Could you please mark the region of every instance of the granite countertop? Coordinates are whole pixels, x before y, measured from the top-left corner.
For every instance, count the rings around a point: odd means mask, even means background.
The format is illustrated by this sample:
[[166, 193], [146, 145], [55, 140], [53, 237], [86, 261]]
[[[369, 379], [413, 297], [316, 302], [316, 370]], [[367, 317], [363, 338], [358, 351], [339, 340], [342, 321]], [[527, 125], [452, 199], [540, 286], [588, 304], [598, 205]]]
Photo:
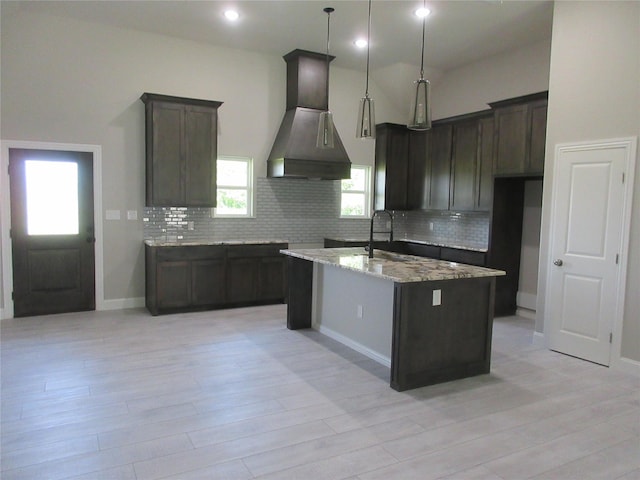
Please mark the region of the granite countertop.
[[202, 246], [225, 245], [245, 245], [268, 244], [288, 244], [288, 240], [222, 240], [218, 241], [210, 240], [186, 241], [172, 241], [150, 240], [144, 240], [144, 244], [153, 247], [169, 247], [192, 246]]
[[458, 263], [439, 260], [378, 250], [374, 250], [374, 258], [369, 259], [368, 254], [360, 247], [350, 248], [312, 249], [281, 250], [282, 254], [324, 264], [331, 265], [399, 283], [419, 282], [463, 278], [471, 278], [507, 275], [504, 271]]
[[[458, 245], [448, 241], [428, 240], [421, 240], [406, 238], [399, 239], [394, 239], [394, 241], [411, 243], [441, 247], [472, 251], [486, 253], [489, 249], [485, 246]], [[348, 238], [326, 237], [330, 240], [353, 242], [368, 242], [368, 239], [356, 238]], [[386, 240], [383, 238], [379, 240]], [[374, 240], [378, 240], [376, 237]]]

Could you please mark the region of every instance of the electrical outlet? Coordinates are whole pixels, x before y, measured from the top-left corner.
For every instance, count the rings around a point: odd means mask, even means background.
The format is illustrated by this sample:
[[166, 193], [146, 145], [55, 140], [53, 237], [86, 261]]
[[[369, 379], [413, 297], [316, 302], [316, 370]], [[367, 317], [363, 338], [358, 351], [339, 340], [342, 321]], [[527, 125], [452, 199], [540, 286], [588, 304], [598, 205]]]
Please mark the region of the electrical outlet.
[[435, 290], [433, 290], [432, 295], [432, 305], [435, 306], [440, 306], [441, 304], [441, 290], [439, 289]]
[[193, 231], [194, 229], [194, 221], [188, 221], [187, 224], [188, 230]]
[[357, 305], [357, 318], [362, 319], [363, 317], [363, 306], [361, 305]]
[[432, 230], [433, 232], [434, 226], [433, 222], [429, 222], [429, 229], [431, 232]]

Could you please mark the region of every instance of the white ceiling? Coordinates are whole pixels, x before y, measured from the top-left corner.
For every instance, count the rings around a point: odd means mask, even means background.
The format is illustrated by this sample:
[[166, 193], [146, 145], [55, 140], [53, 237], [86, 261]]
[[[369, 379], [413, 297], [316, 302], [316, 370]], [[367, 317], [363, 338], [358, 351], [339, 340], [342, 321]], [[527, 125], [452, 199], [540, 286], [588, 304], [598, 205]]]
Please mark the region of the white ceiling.
[[[366, 0], [297, 0], [135, 1], [96, 0], [92, 1], [2, 1], [2, 15], [8, 15], [23, 10], [75, 17], [79, 19], [173, 36], [228, 47], [256, 51], [280, 56], [296, 48], [324, 53], [326, 49], [327, 18], [322, 8], [330, 6], [336, 9], [331, 16], [331, 54], [337, 57], [333, 65], [361, 70], [365, 69], [366, 51], [358, 50], [351, 44], [357, 36], [366, 37], [368, 4]], [[427, 6], [433, 11], [427, 19], [425, 62], [426, 68], [444, 71], [490, 56], [518, 48], [550, 38], [553, 6], [549, 0], [427, 0]], [[413, 14], [414, 9], [423, 4], [421, 0], [372, 0], [371, 70], [379, 69], [398, 63], [419, 65], [422, 30], [422, 23]], [[240, 11], [241, 19], [232, 25], [224, 20], [222, 11], [231, 5]]]

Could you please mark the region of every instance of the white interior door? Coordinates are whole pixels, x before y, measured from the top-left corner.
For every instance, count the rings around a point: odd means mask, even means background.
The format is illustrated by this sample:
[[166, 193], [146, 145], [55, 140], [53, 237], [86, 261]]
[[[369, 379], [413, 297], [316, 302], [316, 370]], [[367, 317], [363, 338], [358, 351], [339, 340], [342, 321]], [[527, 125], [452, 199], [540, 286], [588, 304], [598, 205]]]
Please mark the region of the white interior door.
[[553, 190], [551, 254], [547, 287], [547, 316], [550, 327], [548, 342], [550, 349], [609, 366], [611, 354], [611, 337], [618, 308], [622, 308], [619, 295], [625, 212], [625, 173], [629, 152], [619, 143], [567, 146], [557, 148]]

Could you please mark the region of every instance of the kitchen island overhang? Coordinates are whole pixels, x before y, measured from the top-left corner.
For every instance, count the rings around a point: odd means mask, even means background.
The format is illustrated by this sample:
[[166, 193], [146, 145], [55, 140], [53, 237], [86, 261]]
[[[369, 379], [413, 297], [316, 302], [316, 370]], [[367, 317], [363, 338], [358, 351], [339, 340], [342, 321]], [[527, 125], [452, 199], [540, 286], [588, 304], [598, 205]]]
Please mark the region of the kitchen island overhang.
[[498, 270], [377, 250], [371, 260], [361, 248], [334, 248], [326, 249], [281, 250], [287, 256], [289, 281], [287, 323], [288, 329], [314, 328], [390, 367], [390, 386], [399, 391], [490, 372], [490, 366], [495, 277], [506, 274]]

